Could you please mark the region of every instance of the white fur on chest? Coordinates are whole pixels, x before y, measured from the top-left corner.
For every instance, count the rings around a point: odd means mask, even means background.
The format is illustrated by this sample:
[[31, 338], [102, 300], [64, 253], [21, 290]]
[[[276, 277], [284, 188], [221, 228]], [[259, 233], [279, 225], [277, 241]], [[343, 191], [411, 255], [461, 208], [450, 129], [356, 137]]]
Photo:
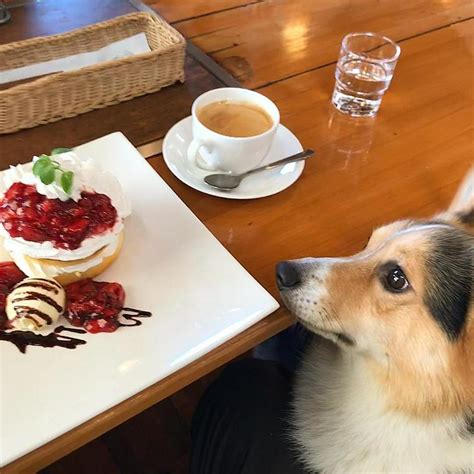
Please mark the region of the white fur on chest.
[[409, 473], [441, 473], [474, 472], [474, 439], [460, 436], [464, 421], [461, 417], [434, 421], [418, 421], [403, 415], [385, 410], [383, 394], [367, 374], [362, 359], [340, 350], [327, 341], [319, 341], [307, 351], [303, 367], [298, 376], [295, 392], [295, 438], [301, 450], [303, 460], [310, 469], [329, 474], [398, 472]]

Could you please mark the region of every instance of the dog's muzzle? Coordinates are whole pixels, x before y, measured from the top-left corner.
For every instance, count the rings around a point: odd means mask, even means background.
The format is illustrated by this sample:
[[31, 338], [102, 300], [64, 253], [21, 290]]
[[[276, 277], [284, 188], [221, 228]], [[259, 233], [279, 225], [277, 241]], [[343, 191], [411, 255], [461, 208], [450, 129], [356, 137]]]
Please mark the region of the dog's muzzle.
[[288, 261], [283, 261], [278, 263], [276, 269], [276, 276], [278, 288], [282, 290], [292, 289], [298, 286], [301, 282], [301, 276], [299, 272], [296, 264]]

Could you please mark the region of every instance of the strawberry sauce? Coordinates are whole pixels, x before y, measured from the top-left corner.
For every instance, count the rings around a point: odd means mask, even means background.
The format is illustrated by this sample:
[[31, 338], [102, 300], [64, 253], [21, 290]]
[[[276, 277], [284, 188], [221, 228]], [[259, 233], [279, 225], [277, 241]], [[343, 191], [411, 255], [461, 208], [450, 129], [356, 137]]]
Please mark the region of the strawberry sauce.
[[117, 212], [107, 195], [91, 192], [82, 192], [78, 203], [71, 199], [64, 201], [57, 199], [50, 199], [38, 193], [34, 186], [21, 183], [14, 183], [7, 191], [0, 203], [0, 222], [12, 238], [20, 237], [28, 241], [37, 242], [51, 241], [56, 248], [71, 250], [77, 249], [86, 238], [97, 236], [113, 228], [117, 220]]
[[[105, 332], [113, 332], [120, 327], [137, 326], [142, 324], [139, 318], [147, 318], [151, 316], [151, 312], [124, 307], [125, 291], [120, 283], [100, 282], [87, 279], [73, 283], [66, 287], [66, 293], [67, 303], [64, 315], [73, 326], [81, 327], [81, 329], [59, 326], [49, 333], [45, 334], [40, 334], [30, 331], [13, 330], [5, 312], [6, 298], [13, 288], [26, 277], [13, 262], [0, 262], [0, 341], [5, 341], [13, 343], [24, 354], [28, 346], [38, 346], [50, 348], [59, 347], [70, 349], [74, 349], [86, 343], [86, 341], [63, 333], [68, 332], [79, 334]], [[35, 285], [41, 287], [41, 281]]]
[[123, 307], [125, 299], [125, 291], [120, 283], [98, 282], [88, 278], [71, 284], [66, 287], [66, 297], [67, 303], [64, 315], [72, 325], [82, 327], [91, 333], [104, 332], [113, 332], [120, 326], [118, 317]]
[[0, 330], [8, 327], [9, 322], [5, 312], [6, 302], [7, 296], [16, 284], [23, 280], [26, 276], [16, 265], [14, 262], [0, 262]]
[[[106, 332], [113, 332], [121, 326], [136, 326], [141, 325], [139, 318], [152, 316], [150, 312], [124, 307], [125, 293], [123, 287], [119, 283], [103, 282], [98, 282], [91, 279], [85, 279], [71, 284], [66, 287], [66, 295], [67, 303], [64, 315], [69, 321], [74, 326], [82, 327], [91, 333]], [[120, 318], [130, 322], [124, 323], [120, 322]]]

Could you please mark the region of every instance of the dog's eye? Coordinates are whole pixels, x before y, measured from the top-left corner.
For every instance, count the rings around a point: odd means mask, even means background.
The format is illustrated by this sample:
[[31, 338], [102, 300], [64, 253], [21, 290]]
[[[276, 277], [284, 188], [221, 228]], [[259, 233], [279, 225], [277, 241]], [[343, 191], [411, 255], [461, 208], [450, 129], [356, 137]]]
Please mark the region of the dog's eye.
[[401, 292], [407, 290], [410, 286], [409, 282], [401, 268], [397, 266], [390, 270], [386, 276], [385, 281], [385, 285], [388, 290], [394, 292]]

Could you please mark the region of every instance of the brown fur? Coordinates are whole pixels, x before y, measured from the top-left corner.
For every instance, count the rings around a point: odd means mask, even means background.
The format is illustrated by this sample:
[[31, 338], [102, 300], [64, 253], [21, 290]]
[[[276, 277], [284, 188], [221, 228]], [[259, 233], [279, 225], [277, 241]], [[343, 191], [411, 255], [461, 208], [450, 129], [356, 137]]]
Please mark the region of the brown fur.
[[[375, 230], [363, 251], [349, 258], [311, 258], [282, 262], [277, 269], [277, 279], [283, 300], [304, 326], [332, 342], [336, 353], [315, 341], [306, 355], [296, 392], [295, 413], [296, 438], [304, 453], [304, 458], [315, 471], [364, 472], [385, 471], [388, 466], [401, 473], [405, 467], [417, 472], [425, 466], [431, 472], [471, 472], [474, 428], [474, 281], [474, 170], [463, 185], [448, 212], [426, 221], [399, 221]], [[348, 445], [351, 449], [348, 454], [341, 454]], [[374, 430], [379, 438], [373, 440]]]
[[[401, 221], [375, 230], [366, 248], [361, 253], [346, 259], [341, 259], [332, 264], [324, 283], [327, 295], [314, 305], [319, 312], [317, 325], [303, 317], [303, 322], [313, 329], [342, 333], [360, 341], [365, 336], [372, 338], [370, 351], [366, 358], [369, 369], [387, 395], [388, 403], [387, 408], [422, 418], [437, 417], [467, 410], [474, 404], [474, 328], [472, 303], [465, 330], [455, 342], [448, 339], [423, 302], [423, 298], [426, 275], [423, 263], [431, 250], [433, 233], [449, 225], [445, 217], [444, 221], [416, 223], [408, 221]], [[414, 290], [403, 294], [391, 294], [381, 287], [377, 270], [386, 260], [395, 260], [402, 266]], [[321, 286], [320, 280], [313, 275], [312, 285]], [[460, 225], [458, 220], [454, 219], [453, 224]], [[374, 339], [376, 343], [375, 354], [373, 346]]]
[[[457, 412], [473, 404], [473, 352], [474, 340], [471, 308], [468, 327], [461, 339], [454, 344], [448, 341], [420, 300], [424, 276], [420, 260], [429, 249], [429, 237], [430, 227], [420, 227], [405, 235], [396, 235], [400, 230], [409, 229], [408, 222], [399, 222], [376, 231], [365, 251], [355, 257], [334, 265], [325, 283], [330, 301], [323, 301], [322, 305], [330, 308], [335, 321], [329, 323], [328, 329], [356, 335], [361, 331], [374, 331], [383, 335], [386, 360], [379, 361], [371, 357], [366, 359], [371, 370], [390, 400], [389, 407], [410, 414], [423, 417]], [[404, 267], [417, 294], [401, 295], [391, 295], [380, 289], [375, 273], [378, 265], [386, 259], [395, 257]], [[431, 371], [421, 362], [427, 360], [434, 365]]]

